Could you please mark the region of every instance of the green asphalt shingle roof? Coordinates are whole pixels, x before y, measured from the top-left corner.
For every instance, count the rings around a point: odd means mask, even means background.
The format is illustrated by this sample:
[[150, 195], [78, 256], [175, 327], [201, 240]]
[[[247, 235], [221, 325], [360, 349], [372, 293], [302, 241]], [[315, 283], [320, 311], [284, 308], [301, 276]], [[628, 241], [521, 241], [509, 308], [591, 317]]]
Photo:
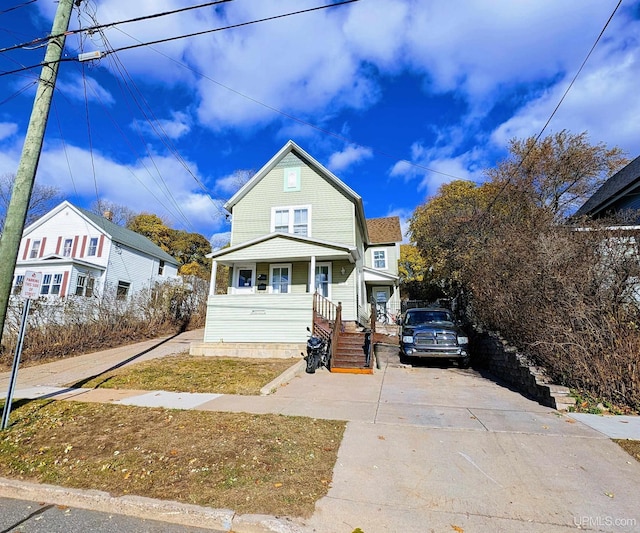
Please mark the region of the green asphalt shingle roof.
[[124, 227], [118, 225], [101, 216], [82, 208], [76, 207], [76, 209], [111, 236], [113, 241], [124, 245], [175, 265], [179, 265], [178, 261], [151, 241], [146, 237]]

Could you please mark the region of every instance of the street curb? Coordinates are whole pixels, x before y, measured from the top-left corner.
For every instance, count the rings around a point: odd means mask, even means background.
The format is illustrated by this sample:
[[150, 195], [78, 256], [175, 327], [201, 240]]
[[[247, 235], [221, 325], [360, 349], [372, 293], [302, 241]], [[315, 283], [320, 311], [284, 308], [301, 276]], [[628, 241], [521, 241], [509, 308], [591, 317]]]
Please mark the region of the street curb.
[[269, 383], [260, 389], [260, 395], [263, 396], [269, 395], [276, 391], [280, 387], [290, 381], [298, 375], [302, 373], [305, 367], [306, 363], [303, 358], [298, 361], [298, 362], [289, 368]]
[[96, 490], [85, 490], [0, 478], [0, 497], [42, 502], [69, 507], [127, 516], [213, 530], [218, 532], [249, 533], [300, 533], [304, 530], [291, 519], [281, 518], [265, 515], [237, 515], [234, 511], [227, 509], [217, 509], [138, 496], [125, 496], [113, 497], [107, 492]]

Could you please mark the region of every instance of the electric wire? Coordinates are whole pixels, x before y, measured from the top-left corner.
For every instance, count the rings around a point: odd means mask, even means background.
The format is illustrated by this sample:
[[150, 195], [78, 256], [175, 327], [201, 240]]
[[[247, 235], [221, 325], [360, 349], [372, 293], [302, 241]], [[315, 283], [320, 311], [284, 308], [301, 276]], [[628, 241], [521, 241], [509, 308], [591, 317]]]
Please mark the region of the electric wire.
[[[174, 203], [175, 211], [170, 209], [147, 187], [145, 183], [141, 180], [130, 170], [136, 179], [168, 213], [173, 213], [178, 212], [185, 224], [195, 231], [195, 227], [181, 209], [179, 204], [173, 196], [170, 189], [164, 180], [148, 144], [142, 136], [141, 132], [137, 130], [142, 144], [145, 148], [149, 159], [153, 165], [160, 180], [164, 186], [164, 195]], [[126, 78], [128, 77], [148, 109], [150, 109], [143, 96], [124, 66], [117, 56], [113, 56], [110, 60], [113, 65], [113, 69], [120, 75], [115, 79], [124, 97], [125, 104], [129, 105], [128, 93], [139, 109], [147, 119], [144, 110], [137, 100], [135, 93], [130, 87]], [[117, 123], [110, 114], [97, 94], [98, 99], [105, 109], [107, 114], [142, 166], [161, 191], [163, 190], [162, 186], [157, 182], [152, 173], [144, 162], [140, 158], [126, 136]], [[104, 33], [101, 29], [98, 33], [101, 35], [101, 45], [107, 48], [112, 47]], [[86, 8], [88, 18], [94, 23], [97, 23], [95, 8], [91, 15]]]
[[18, 49], [22, 49], [34, 44], [45, 43], [55, 38], [72, 35], [79, 33], [90, 33], [118, 25], [144, 21], [175, 14], [195, 9], [199, 9], [233, 1], [234, 0], [217, 0], [193, 6], [189, 6], [175, 10], [158, 13], [115, 22], [100, 24], [96, 24], [93, 26], [71, 30], [58, 34], [50, 35], [0, 49], [0, 53], [2, 53]]
[[502, 186], [489, 204], [485, 212], [489, 213], [499, 198], [504, 192], [527, 159], [533, 151], [544, 132], [559, 109], [564, 100], [578, 78], [604, 34], [611, 21], [620, 7], [622, 0], [619, 0], [603, 27], [591, 48], [557, 104], [542, 128], [525, 154], [521, 159], [516, 167], [507, 178]]
[[60, 119], [58, 112], [57, 105], [55, 99], [53, 99], [52, 102], [54, 110], [54, 113], [56, 120], [64, 154], [73, 188], [75, 194], [75, 198], [79, 198], [78, 192], [76, 186], [67, 149], [62, 130]]
[[23, 7], [36, 2], [39, 0], [29, 0], [27, 1], [17, 5], [10, 8], [5, 9], [1, 11], [0, 10], [0, 15], [5, 14]]
[[99, 201], [99, 194], [96, 173], [95, 162], [93, 152], [93, 146], [91, 128], [89, 110], [88, 100], [87, 95], [87, 84], [85, 72], [85, 67], [86, 66], [82, 65], [82, 77], [84, 94], [86, 123], [87, 125], [88, 142], [90, 157], [94, 187], [95, 188], [96, 200]]
[[[212, 78], [200, 71], [166, 54], [152, 45], [148, 47], [158, 54], [199, 76], [239, 96], [259, 105], [284, 117], [300, 124], [314, 129], [319, 132], [351, 145], [371, 149], [373, 153], [377, 154], [400, 163], [404, 163], [410, 166], [426, 171], [455, 179], [462, 179], [464, 178], [433, 169], [423, 165], [401, 158], [390, 153], [376, 148], [367, 147], [351, 139], [327, 129], [321, 127], [254, 98], [222, 83]], [[137, 40], [137, 39], [120, 28], [115, 28], [120, 32], [132, 39]]]
[[11, 95], [0, 101], [0, 106], [1, 106], [9, 102], [38, 83], [38, 80], [32, 80], [27, 84], [17, 91]]
[[[141, 93], [138, 89], [125, 67], [116, 55], [112, 61], [115, 71], [119, 73], [130, 96], [133, 101], [146, 120], [150, 122], [146, 111], [140, 103], [139, 99], [140, 98], [147, 109], [149, 107]], [[156, 183], [161, 191], [164, 187], [164, 193], [168, 200], [170, 200], [182, 219], [189, 226], [193, 226], [182, 210], [179, 204], [174, 197], [171, 192], [159, 169], [147, 143], [142, 139], [142, 145], [146, 147], [147, 155], [155, 169], [157, 175], [161, 183]], [[106, 47], [111, 47], [106, 35], [102, 35], [103, 40]], [[131, 89], [130, 83], [135, 89], [135, 91]], [[139, 98], [136, 96], [136, 92], [139, 96]], [[150, 176], [153, 177], [149, 171]]]

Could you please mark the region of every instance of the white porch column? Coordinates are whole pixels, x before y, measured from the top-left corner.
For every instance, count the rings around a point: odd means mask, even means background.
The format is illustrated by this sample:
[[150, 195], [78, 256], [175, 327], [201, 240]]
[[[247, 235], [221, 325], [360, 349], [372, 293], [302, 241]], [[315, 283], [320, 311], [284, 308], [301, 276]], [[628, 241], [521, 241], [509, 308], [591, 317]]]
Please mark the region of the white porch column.
[[212, 264], [212, 276], [210, 284], [210, 288], [209, 295], [215, 295], [216, 291], [216, 287], [217, 267], [217, 261], [213, 259]]
[[316, 292], [315, 274], [316, 266], [316, 257], [311, 255], [310, 262], [309, 285], [309, 292], [313, 294], [314, 293]]

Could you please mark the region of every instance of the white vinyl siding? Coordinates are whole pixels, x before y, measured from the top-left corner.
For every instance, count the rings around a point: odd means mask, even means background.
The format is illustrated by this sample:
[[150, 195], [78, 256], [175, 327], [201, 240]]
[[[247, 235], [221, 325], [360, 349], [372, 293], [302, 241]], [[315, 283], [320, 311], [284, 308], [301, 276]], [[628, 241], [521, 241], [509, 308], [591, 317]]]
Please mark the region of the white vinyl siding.
[[236, 295], [209, 295], [204, 339], [205, 343], [231, 342], [284, 343], [305, 343], [307, 338], [306, 328], [312, 325], [312, 294], [258, 294]]

